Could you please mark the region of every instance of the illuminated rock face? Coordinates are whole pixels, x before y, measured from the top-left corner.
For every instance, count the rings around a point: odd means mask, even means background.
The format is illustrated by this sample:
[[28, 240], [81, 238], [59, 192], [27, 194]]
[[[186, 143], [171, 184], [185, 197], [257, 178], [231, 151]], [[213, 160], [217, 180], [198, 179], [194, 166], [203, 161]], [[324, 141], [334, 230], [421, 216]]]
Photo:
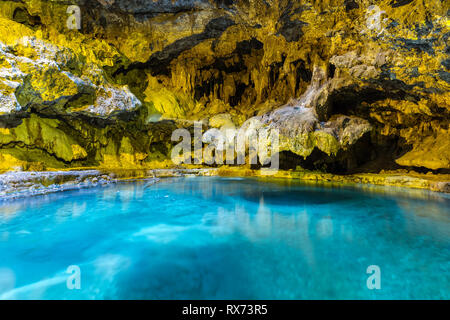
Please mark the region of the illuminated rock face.
[[[449, 12], [443, 0], [410, 1], [390, 0], [281, 1], [152, 0], [73, 0], [80, 10], [79, 18], [73, 10], [68, 14], [68, 1], [0, 1], [0, 169], [19, 167], [30, 169], [74, 167], [149, 167], [170, 164], [171, 134], [174, 129], [191, 125], [194, 119], [216, 128], [222, 121], [228, 126], [240, 126], [256, 119], [269, 128], [279, 130], [283, 168], [300, 166], [334, 172], [375, 171], [405, 167], [444, 171], [450, 169], [450, 81]], [[80, 29], [68, 29], [68, 19], [78, 19]]]

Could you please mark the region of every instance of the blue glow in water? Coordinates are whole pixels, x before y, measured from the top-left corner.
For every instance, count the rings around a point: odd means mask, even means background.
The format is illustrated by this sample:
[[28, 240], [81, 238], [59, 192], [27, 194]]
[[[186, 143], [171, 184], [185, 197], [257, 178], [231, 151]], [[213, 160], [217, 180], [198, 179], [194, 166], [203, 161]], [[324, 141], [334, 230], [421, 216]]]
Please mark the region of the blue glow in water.
[[[336, 188], [303, 185], [284, 181], [266, 181], [253, 179], [215, 178], [170, 178], [150, 186], [142, 181], [0, 203], [0, 298], [5, 299], [450, 299], [450, 198], [425, 192], [419, 198], [408, 196], [413, 190], [400, 193], [370, 192], [348, 187]], [[366, 272], [369, 265], [378, 265], [381, 271], [381, 290], [368, 290], [366, 283], [369, 276]], [[72, 265], [80, 266], [81, 290], [67, 289], [67, 268]]]

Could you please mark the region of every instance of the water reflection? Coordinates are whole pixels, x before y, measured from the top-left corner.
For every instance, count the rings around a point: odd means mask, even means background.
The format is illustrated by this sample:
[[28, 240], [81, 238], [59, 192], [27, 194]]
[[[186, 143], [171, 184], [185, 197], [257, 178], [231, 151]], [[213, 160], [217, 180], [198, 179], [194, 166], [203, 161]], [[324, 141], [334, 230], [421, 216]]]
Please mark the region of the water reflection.
[[[0, 295], [6, 291], [9, 296], [31, 298], [200, 298], [250, 298], [308, 298], [373, 298], [365, 287], [367, 265], [379, 264], [388, 278], [377, 298], [448, 297], [449, 280], [443, 278], [450, 266], [450, 231], [449, 198], [413, 197], [399, 193], [389, 193], [345, 187], [340, 188], [271, 180], [220, 178], [170, 178], [149, 187], [145, 181], [113, 185], [103, 188], [74, 191], [0, 204]], [[63, 277], [67, 265], [81, 265], [86, 282], [83, 290], [75, 294], [65, 291]]]

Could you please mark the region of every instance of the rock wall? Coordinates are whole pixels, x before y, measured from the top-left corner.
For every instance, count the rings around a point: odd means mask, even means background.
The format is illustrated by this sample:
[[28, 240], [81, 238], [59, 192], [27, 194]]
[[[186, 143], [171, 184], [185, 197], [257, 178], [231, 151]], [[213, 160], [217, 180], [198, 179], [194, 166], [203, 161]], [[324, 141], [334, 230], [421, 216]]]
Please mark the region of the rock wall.
[[205, 129], [216, 126], [217, 119], [225, 119], [233, 126], [249, 125], [255, 120], [281, 132], [281, 167], [286, 168], [302, 167], [332, 172], [376, 172], [387, 169], [412, 168], [418, 171], [448, 172], [450, 168], [450, 42], [449, 2], [438, 0], [396, 0], [378, 1], [356, 0], [309, 1], [273, 0], [72, 0], [24, 0], [19, 1], [0, 1], [0, 169], [22, 168], [31, 170], [77, 167], [110, 167], [135, 168], [170, 166], [171, 134], [178, 127], [191, 127], [194, 120], [201, 120]]

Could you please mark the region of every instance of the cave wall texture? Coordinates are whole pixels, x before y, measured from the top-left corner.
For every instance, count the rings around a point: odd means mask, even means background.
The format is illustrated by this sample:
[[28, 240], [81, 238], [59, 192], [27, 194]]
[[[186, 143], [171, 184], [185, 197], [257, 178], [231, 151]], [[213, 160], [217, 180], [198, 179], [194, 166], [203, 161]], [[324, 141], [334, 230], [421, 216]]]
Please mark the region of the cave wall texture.
[[[281, 132], [282, 168], [302, 167], [333, 172], [377, 172], [383, 169], [412, 168], [419, 171], [446, 172], [450, 169], [450, 44], [449, 0], [395, 0], [379, 1], [357, 0], [236, 0], [23, 0], [19, 1], [0, 1], [0, 171], [18, 167], [27, 170], [82, 167], [141, 168], [169, 165], [172, 131], [177, 128], [192, 127], [193, 120], [201, 120], [205, 127], [238, 127], [256, 120]], [[67, 7], [75, 4], [81, 9], [80, 29], [69, 29]]]

